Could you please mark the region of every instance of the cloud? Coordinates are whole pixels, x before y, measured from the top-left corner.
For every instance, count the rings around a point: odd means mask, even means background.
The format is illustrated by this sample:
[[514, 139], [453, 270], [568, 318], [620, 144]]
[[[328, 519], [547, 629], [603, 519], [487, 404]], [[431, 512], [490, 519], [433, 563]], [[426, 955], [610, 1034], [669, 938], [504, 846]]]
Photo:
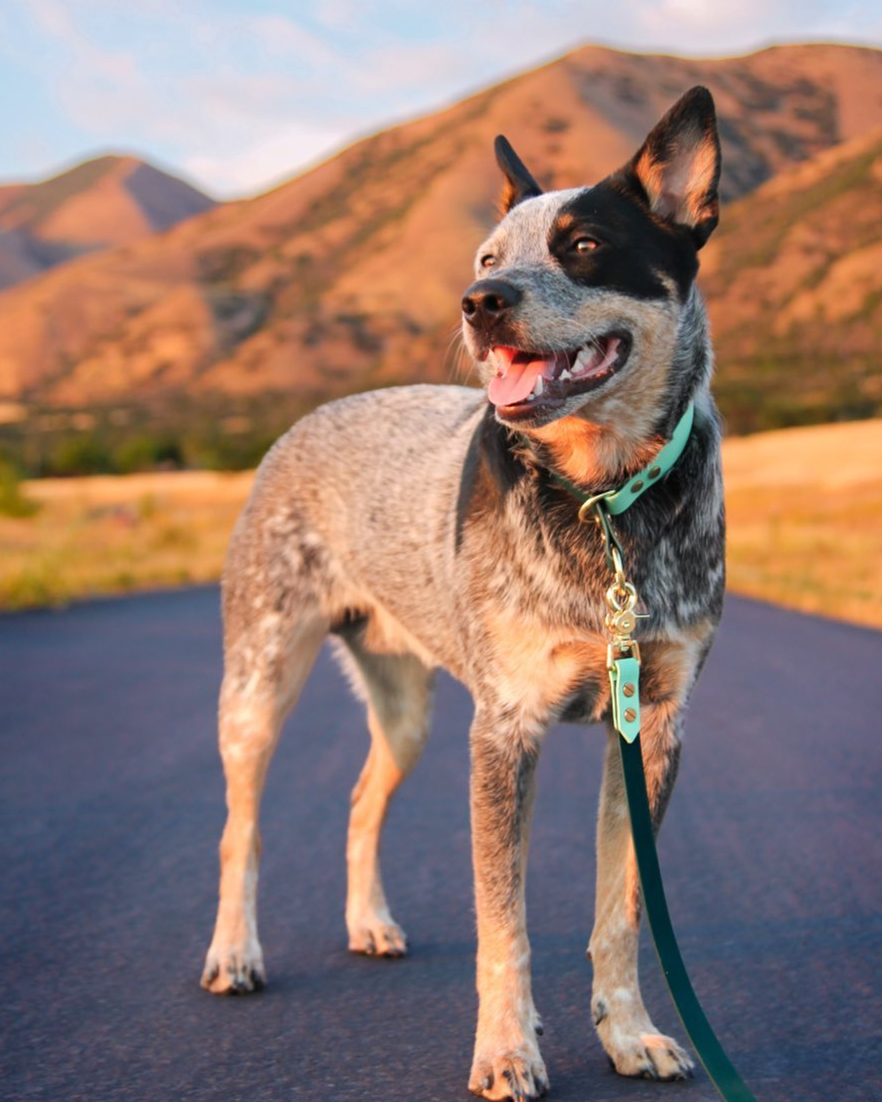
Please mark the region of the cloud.
[[[181, 164], [217, 194], [255, 192], [358, 135], [400, 119], [428, 112], [591, 40], [636, 49], [714, 54], [740, 52], [774, 39], [872, 36], [882, 41], [882, 16], [874, 4], [835, 4], [830, 0], [744, 0], [739, 4], [710, 4], [702, 0], [628, 0], [615, 6], [595, 0], [447, 0], [443, 5], [417, 6], [406, 0], [326, 0], [320, 5], [293, 3], [282, 9], [274, 0], [228, 0], [223, 5], [197, 0], [15, 0], [19, 21], [30, 26], [30, 48], [16, 54], [17, 68], [29, 70], [36, 95], [21, 89], [30, 104], [53, 95], [58, 114], [88, 142], [139, 149], [170, 164]], [[7, 112], [7, 152], [21, 147], [24, 131]], [[15, 43], [5, 41], [0, 48], [9, 57]]]
[[811, 33], [811, 28], [824, 26], [832, 6], [829, 0], [779, 0], [772, 4], [765, 0], [741, 0], [738, 4], [706, 3], [701, 0], [660, 0], [643, 8], [642, 23], [651, 41], [662, 37], [669, 42], [681, 43], [683, 49], [702, 49], [707, 52], [734, 53], [781, 36], [799, 38]]
[[109, 130], [118, 122], [149, 109], [150, 91], [138, 67], [134, 51], [100, 48], [92, 38], [82, 33], [72, 17], [72, 11], [77, 5], [63, 5], [56, 0], [27, 0], [27, 11], [39, 28], [63, 46], [66, 64], [56, 75], [55, 93], [59, 104], [70, 118], [88, 132], [97, 126]]
[[316, 6], [316, 17], [319, 23], [327, 29], [336, 31], [357, 24], [360, 12], [363, 6], [352, 0], [323, 0], [322, 4]]
[[295, 23], [288, 18], [274, 14], [253, 16], [243, 21], [243, 29], [257, 40], [268, 56], [294, 58], [300, 61], [307, 61], [313, 66], [338, 66], [343, 59], [339, 52], [318, 35]]
[[281, 131], [276, 130], [264, 137], [248, 142], [241, 148], [237, 157], [232, 158], [224, 151], [218, 155], [194, 154], [183, 161], [183, 168], [195, 179], [211, 180], [215, 193], [228, 196], [248, 194], [266, 190], [291, 177], [293, 164], [301, 170], [324, 159], [349, 141], [351, 134], [345, 130], [288, 123]]

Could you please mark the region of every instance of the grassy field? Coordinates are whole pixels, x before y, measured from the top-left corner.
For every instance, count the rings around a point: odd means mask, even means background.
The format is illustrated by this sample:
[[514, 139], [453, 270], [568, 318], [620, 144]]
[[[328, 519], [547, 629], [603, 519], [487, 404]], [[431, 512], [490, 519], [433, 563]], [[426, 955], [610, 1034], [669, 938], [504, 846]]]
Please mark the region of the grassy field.
[[882, 628], [882, 420], [864, 421], [784, 430], [727, 440], [724, 449], [728, 526], [729, 590], [803, 610]]
[[[730, 590], [801, 609], [882, 628], [882, 420], [784, 430], [726, 441], [724, 452], [729, 524], [729, 577]], [[31, 516], [0, 516], [0, 609], [62, 604], [81, 597], [215, 580], [219, 575], [227, 539], [253, 479], [252, 473], [173, 472], [156, 474], [33, 481], [22, 485], [23, 498], [39, 506]]]
[[230, 533], [253, 480], [252, 472], [227, 474], [201, 471], [37, 480], [22, 484], [22, 495], [39, 508], [28, 518], [0, 517], [0, 608], [7, 609], [61, 604], [86, 596], [210, 581], [218, 579]]

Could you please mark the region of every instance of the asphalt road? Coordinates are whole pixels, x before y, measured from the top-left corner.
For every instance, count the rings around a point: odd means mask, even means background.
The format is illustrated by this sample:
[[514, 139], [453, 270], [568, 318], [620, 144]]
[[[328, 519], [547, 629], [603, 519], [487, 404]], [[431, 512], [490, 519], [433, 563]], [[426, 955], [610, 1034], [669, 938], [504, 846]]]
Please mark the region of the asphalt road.
[[[384, 853], [386, 890], [413, 947], [405, 961], [358, 958], [347, 953], [343, 917], [346, 800], [368, 746], [362, 718], [331, 661], [323, 654], [276, 755], [265, 800], [261, 927], [270, 985], [257, 997], [218, 1000], [197, 984], [213, 921], [223, 798], [213, 721], [221, 658], [217, 591], [200, 589], [0, 618], [0, 1095], [4, 1099], [265, 1102], [290, 1100], [465, 1100], [475, 1008], [467, 801], [467, 696], [452, 680], [441, 680], [431, 747], [391, 810]], [[683, 768], [661, 841], [661, 857], [674, 924], [696, 989], [726, 1048], [759, 1100], [863, 1102], [882, 1099], [882, 686], [882, 634], [729, 599], [721, 635], [691, 706]], [[564, 726], [550, 736], [541, 762], [529, 890], [536, 1002], [546, 1024], [543, 1050], [557, 1102], [603, 1100], [704, 1102], [717, 1097], [705, 1077], [670, 1086], [621, 1079], [611, 1072], [589, 1022], [590, 968], [583, 957], [592, 917], [593, 833], [603, 738], [598, 730]], [[646, 1000], [659, 1027], [681, 1034], [646, 937], [641, 962]]]

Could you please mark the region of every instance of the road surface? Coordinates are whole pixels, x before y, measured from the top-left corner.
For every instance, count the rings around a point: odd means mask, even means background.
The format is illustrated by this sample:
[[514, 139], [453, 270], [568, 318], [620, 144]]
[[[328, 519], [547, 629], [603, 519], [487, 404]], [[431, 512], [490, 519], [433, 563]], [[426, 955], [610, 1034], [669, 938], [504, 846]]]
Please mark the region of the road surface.
[[[198, 980], [214, 917], [217, 844], [223, 821], [222, 777], [215, 747], [214, 713], [221, 663], [217, 590], [207, 588], [83, 604], [67, 611], [0, 616], [0, 1098], [18, 1100], [282, 1102], [289, 1099], [418, 1102], [465, 1100], [475, 1008], [473, 930], [467, 812], [467, 696], [455, 682], [440, 680], [431, 747], [391, 810], [384, 852], [385, 883], [396, 916], [409, 933], [413, 954], [400, 962], [356, 957], [345, 951], [343, 858], [348, 794], [368, 746], [362, 717], [327, 654], [322, 656], [275, 757], [265, 801], [261, 928], [270, 986], [257, 997], [218, 1000], [200, 989]], [[870, 1102], [882, 1096], [882, 634], [733, 599], [689, 714], [684, 765], [659, 847], [672, 914], [694, 985], [726, 1049], [760, 1101]], [[528, 895], [537, 1006], [546, 1023], [543, 1051], [557, 1102], [600, 1100], [707, 1102], [717, 1096], [705, 1077], [670, 1085], [620, 1079], [609, 1068], [589, 1022], [590, 968], [583, 957], [592, 920], [593, 834], [603, 736], [596, 728], [562, 727], [550, 736], [542, 756]], [[640, 964], [647, 1003], [659, 1027], [681, 1035], [646, 936]]]

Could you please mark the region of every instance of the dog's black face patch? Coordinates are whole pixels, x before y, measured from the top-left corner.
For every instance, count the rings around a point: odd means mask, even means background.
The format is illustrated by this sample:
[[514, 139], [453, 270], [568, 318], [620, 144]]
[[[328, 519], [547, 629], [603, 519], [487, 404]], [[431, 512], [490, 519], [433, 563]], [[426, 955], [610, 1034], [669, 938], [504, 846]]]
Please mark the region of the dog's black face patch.
[[688, 230], [653, 216], [624, 178], [611, 177], [563, 204], [549, 232], [548, 249], [570, 279], [579, 284], [594, 288], [617, 291], [632, 297], [646, 299], [663, 297], [668, 293], [663, 280], [672, 281], [677, 287], [681, 300], [685, 300], [698, 269], [697, 251]]

